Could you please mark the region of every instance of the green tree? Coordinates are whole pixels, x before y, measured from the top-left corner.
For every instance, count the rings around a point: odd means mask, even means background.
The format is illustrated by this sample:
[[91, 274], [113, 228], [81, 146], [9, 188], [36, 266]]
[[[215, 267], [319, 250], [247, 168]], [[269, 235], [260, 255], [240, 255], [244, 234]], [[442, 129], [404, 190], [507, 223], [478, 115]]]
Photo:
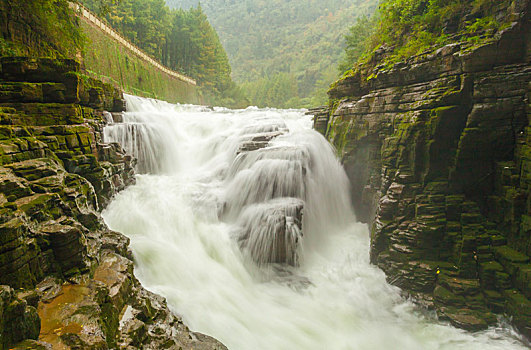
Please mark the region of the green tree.
[[[208, 103], [230, 103], [234, 106], [241, 106], [247, 102], [241, 91], [234, 83], [231, 78], [231, 69], [227, 55], [216, 32], [210, 24], [206, 15], [200, 5], [186, 10], [170, 10], [163, 0], [121, 0], [107, 5], [105, 17], [111, 25], [149, 54], [158, 59], [165, 65], [188, 75], [196, 79]], [[102, 0], [85, 0], [86, 5], [95, 10], [101, 9]]]
[[345, 36], [345, 54], [339, 66], [340, 74], [352, 68], [358, 60], [367, 49], [369, 45], [369, 41], [375, 30], [377, 22], [376, 23], [375, 17], [370, 18], [366, 16], [362, 16], [357, 19], [356, 24], [349, 28], [349, 32]]
[[[321, 84], [324, 71], [336, 71], [343, 51], [343, 36], [347, 29], [345, 23], [353, 24], [357, 17], [364, 14], [370, 15], [376, 8], [378, 0], [226, 0], [201, 0], [201, 5], [216, 29], [227, 52], [233, 69], [232, 78], [242, 85], [252, 104], [261, 106], [267, 98], [257, 94], [257, 90], [267, 87], [275, 88], [275, 82], [279, 74], [289, 74], [296, 83], [286, 95], [290, 97], [286, 101], [283, 95], [271, 94], [279, 97], [279, 100], [270, 100], [269, 106], [280, 107], [310, 107], [316, 100], [315, 96], [323, 94]], [[188, 9], [197, 6], [199, 0], [166, 0], [169, 5], [178, 8]], [[327, 85], [338, 77], [326, 74]], [[267, 85], [264, 80], [273, 80]]]
[[495, 33], [508, 24], [510, 20], [509, 16], [503, 21], [496, 20], [500, 17], [499, 9], [508, 7], [510, 0], [382, 0], [379, 9], [380, 17], [373, 34], [368, 49], [369, 53], [374, 50], [384, 45], [392, 50], [387, 52], [386, 62], [392, 64], [407, 57], [413, 56], [455, 40], [470, 41], [474, 43], [492, 38]]

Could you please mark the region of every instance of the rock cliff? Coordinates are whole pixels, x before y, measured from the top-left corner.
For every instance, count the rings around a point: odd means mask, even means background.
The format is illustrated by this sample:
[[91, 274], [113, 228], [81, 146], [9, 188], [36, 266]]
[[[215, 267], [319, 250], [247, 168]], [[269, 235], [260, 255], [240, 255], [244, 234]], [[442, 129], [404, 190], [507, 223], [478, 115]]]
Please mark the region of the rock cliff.
[[501, 13], [513, 23], [491, 40], [478, 44], [458, 41], [399, 63], [390, 69], [376, 63], [362, 65], [330, 88], [330, 110], [314, 110], [316, 128], [336, 146], [351, 180], [353, 201], [358, 218], [371, 226], [371, 261], [384, 270], [390, 283], [400, 287], [424, 305], [436, 309], [440, 318], [470, 330], [481, 329], [497, 321], [495, 314], [507, 314], [522, 333], [531, 336], [531, 134], [531, 106], [529, 100], [531, 92], [531, 42], [528, 1], [513, 1]]
[[0, 58], [0, 348], [87, 349], [125, 348], [130, 349], [226, 349], [211, 337], [189, 331], [180, 318], [170, 312], [164, 299], [144, 289], [134, 276], [132, 257], [126, 237], [107, 228], [99, 214], [114, 194], [134, 182], [134, 159], [126, 155], [118, 144], [103, 144], [101, 131], [110, 116], [107, 111], [118, 113], [124, 110], [125, 104], [120, 91], [84, 75], [75, 60], [12, 58]]

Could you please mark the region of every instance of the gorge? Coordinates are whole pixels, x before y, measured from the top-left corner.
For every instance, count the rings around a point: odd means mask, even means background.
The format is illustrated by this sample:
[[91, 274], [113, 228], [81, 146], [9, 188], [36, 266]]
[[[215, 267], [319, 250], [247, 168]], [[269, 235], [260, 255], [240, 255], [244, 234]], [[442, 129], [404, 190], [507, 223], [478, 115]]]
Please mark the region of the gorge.
[[[531, 347], [531, 26], [528, 0], [381, 0], [379, 16], [357, 23], [377, 26], [357, 62], [329, 87], [329, 105], [309, 110], [247, 107], [240, 109], [183, 104], [197, 102], [246, 107], [245, 91], [232, 81], [227, 56], [200, 6], [187, 10], [169, 10], [163, 0], [121, 0], [108, 7], [100, 0], [82, 2], [108, 18], [106, 24], [89, 10], [81, 23], [66, 0], [6, 0], [0, 4], [0, 281], [0, 350], [7, 349], [472, 349], [522, 349]], [[168, 69], [193, 76], [175, 84]], [[137, 95], [182, 102], [174, 104]], [[93, 41], [84, 47], [83, 34]]]

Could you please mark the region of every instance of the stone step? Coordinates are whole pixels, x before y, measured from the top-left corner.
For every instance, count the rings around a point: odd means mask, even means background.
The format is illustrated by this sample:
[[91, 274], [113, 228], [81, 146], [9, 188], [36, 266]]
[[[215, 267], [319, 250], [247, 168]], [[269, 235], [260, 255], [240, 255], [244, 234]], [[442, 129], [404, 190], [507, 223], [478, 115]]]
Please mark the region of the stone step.
[[0, 103], [26, 102], [51, 103], [72, 103], [79, 102], [76, 94], [68, 91], [64, 83], [38, 83], [16, 82], [4, 83], [6, 82], [0, 84]]
[[80, 72], [80, 63], [71, 59], [34, 58], [24, 57], [2, 57], [0, 61], [1, 68], [0, 73], [0, 79], [8, 81], [29, 82], [64, 82], [64, 74], [71, 72]]
[[7, 103], [3, 104], [0, 104], [0, 107], [6, 107], [15, 109], [17, 113], [12, 115], [12, 125], [38, 126], [68, 125], [84, 123], [84, 117], [91, 118], [93, 117], [93, 110], [89, 108], [85, 108], [75, 104], [41, 103]]
[[13, 102], [78, 103], [84, 106], [94, 108], [102, 108], [114, 112], [122, 112], [125, 106], [119, 89], [83, 74], [80, 71], [79, 63], [73, 60], [20, 58], [6, 57], [0, 60], [0, 81], [5, 81], [0, 83], [0, 102]]

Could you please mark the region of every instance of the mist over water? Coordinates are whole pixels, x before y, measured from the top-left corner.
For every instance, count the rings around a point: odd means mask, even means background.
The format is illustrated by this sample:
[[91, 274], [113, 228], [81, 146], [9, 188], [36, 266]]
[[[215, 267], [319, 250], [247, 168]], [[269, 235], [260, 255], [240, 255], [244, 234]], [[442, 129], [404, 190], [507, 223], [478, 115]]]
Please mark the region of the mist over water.
[[[231, 349], [420, 349], [525, 349], [517, 334], [510, 328], [501, 326], [477, 333], [469, 333], [439, 322], [401, 297], [398, 289], [387, 284], [383, 272], [369, 264], [369, 233], [366, 225], [357, 223], [350, 207], [348, 181], [330, 146], [322, 136], [311, 130], [311, 118], [299, 110], [248, 109], [235, 111], [219, 108], [212, 110], [195, 106], [178, 106], [156, 101], [127, 96], [128, 111], [124, 117], [124, 123], [111, 125], [105, 128], [105, 141], [116, 141], [139, 159], [137, 183], [119, 194], [104, 212], [104, 219], [110, 227], [129, 236], [136, 261], [136, 275], [146, 287], [166, 297], [172, 310], [181, 316], [191, 329], [214, 336]], [[295, 257], [290, 265], [267, 264], [272, 248], [267, 245], [279, 224], [282, 228], [282, 238], [287, 248], [280, 253], [282, 258]], [[255, 145], [250, 140], [265, 140], [267, 147], [246, 152], [241, 145]], [[298, 226], [296, 209], [303, 205], [302, 236]]]

